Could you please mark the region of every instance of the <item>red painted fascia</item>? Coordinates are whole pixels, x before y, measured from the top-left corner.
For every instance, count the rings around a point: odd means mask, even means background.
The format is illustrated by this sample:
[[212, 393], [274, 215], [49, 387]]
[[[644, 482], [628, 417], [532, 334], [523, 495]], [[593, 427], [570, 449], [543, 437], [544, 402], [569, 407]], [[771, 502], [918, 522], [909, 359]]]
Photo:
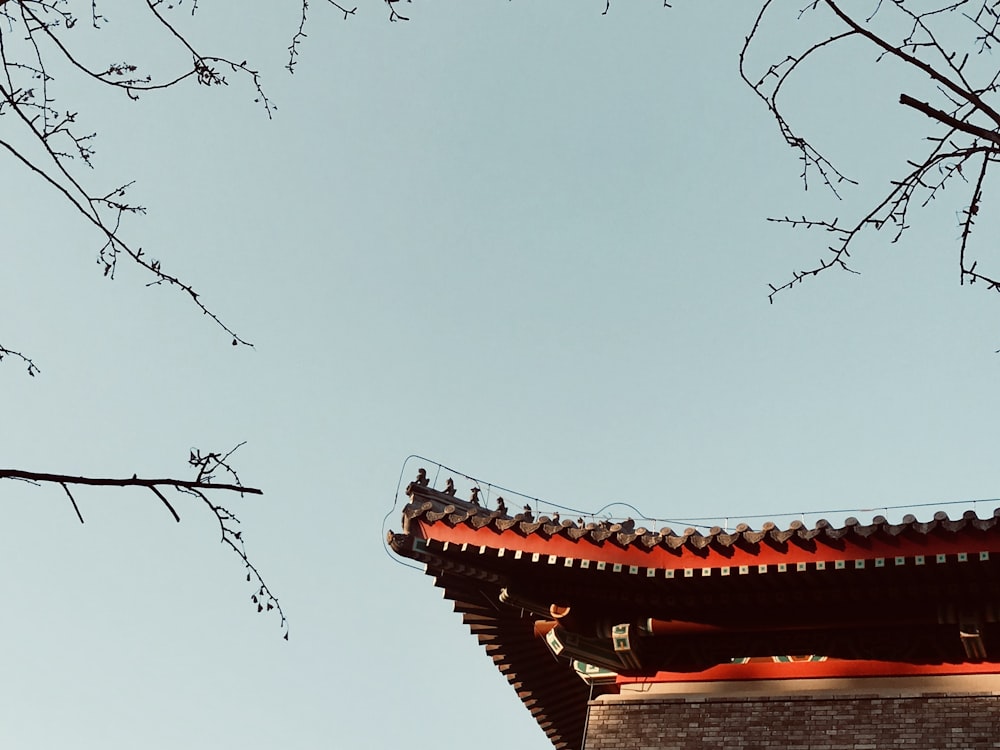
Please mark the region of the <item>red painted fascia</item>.
[[623, 548], [608, 541], [599, 544], [583, 539], [575, 541], [561, 535], [547, 538], [537, 532], [524, 536], [511, 530], [499, 532], [488, 525], [478, 529], [464, 524], [452, 526], [445, 523], [419, 520], [420, 536], [426, 539], [478, 548], [501, 549], [526, 553], [664, 569], [703, 568], [748, 565], [832, 562], [839, 560], [871, 560], [882, 558], [925, 556], [927, 564], [934, 564], [934, 555], [977, 554], [981, 552], [1000, 553], [1000, 534], [982, 532], [975, 529], [920, 535], [903, 534], [897, 537], [851, 538], [838, 541], [837, 546], [818, 540], [814, 551], [807, 550], [790, 541], [783, 552], [762, 541], [757, 552], [751, 552], [735, 545], [722, 550], [710, 548], [696, 552], [685, 546], [673, 551], [659, 547], [648, 549], [636, 544]]
[[754, 662], [743, 664], [722, 664], [696, 673], [672, 672], [659, 672], [652, 676], [644, 677], [619, 676], [616, 681], [618, 685], [629, 684], [685, 683], [692, 682], [835, 678], [842, 677], [904, 677], [950, 675], [1000, 674], [1000, 663], [994, 662], [955, 664], [933, 664], [927, 665], [870, 660], [844, 660], [830, 659], [822, 662]]

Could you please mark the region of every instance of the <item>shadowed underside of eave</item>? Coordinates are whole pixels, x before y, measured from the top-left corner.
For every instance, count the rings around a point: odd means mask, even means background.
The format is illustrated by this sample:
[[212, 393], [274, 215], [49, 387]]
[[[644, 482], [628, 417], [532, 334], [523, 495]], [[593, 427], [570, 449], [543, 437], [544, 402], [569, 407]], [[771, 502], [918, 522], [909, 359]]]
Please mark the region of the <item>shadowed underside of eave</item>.
[[444, 590], [445, 597], [454, 602], [454, 606], [494, 663], [515, 690], [520, 699], [558, 750], [579, 750], [583, 739], [589, 689], [566, 664], [557, 663], [542, 640], [534, 636], [534, 620], [515, 609], [501, 605], [499, 601], [499, 588], [496, 584], [444, 573], [434, 574], [429, 568], [428, 573], [435, 576], [435, 584]]

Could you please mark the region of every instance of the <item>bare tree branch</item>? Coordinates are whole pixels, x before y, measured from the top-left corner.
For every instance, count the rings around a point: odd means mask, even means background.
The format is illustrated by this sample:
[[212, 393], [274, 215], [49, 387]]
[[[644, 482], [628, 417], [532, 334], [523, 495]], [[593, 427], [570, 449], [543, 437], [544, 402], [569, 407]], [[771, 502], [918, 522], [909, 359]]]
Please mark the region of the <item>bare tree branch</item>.
[[[262, 90], [260, 74], [245, 62], [199, 52], [164, 14], [160, 0], [146, 0], [145, 6], [161, 28], [175, 41], [181, 54], [175, 60], [188, 69], [155, 82], [150, 74], [140, 74], [138, 65], [120, 61], [99, 69], [86, 65], [74, 50], [73, 35], [79, 25], [72, 0], [5, 0], [0, 3], [0, 115], [13, 114], [14, 118], [5, 118], [0, 145], [14, 161], [50, 185], [100, 233], [102, 240], [97, 259], [106, 277], [113, 279], [119, 258], [125, 256], [152, 276], [148, 285], [169, 285], [181, 290], [196, 307], [229, 336], [232, 344], [252, 345], [208, 306], [191, 284], [164, 270], [160, 260], [153, 259], [123, 236], [122, 217], [146, 212], [143, 207], [126, 201], [126, 193], [133, 183], [128, 181], [111, 190], [96, 190], [88, 186], [80, 167], [91, 168], [94, 133], [77, 130], [78, 113], [56, 108], [55, 75], [74, 72], [134, 98], [140, 93], [167, 89], [192, 79], [203, 85], [224, 85], [228, 82], [218, 71], [219, 67], [248, 77], [268, 116], [273, 114], [274, 106]], [[91, 0], [92, 27], [99, 29], [104, 18], [97, 10], [97, 0]], [[30, 375], [39, 372], [27, 359]], [[0, 348], [0, 352], [19, 356], [16, 352]]]
[[41, 372], [40, 370], [31, 359], [22, 353], [0, 346], [0, 361], [7, 357], [19, 359], [26, 365], [28, 374], [33, 377]]
[[[239, 518], [228, 508], [213, 501], [212, 497], [220, 492], [242, 495], [263, 495], [260, 489], [243, 485], [229, 460], [242, 443], [224, 454], [214, 452], [204, 453], [194, 448], [190, 452], [188, 462], [196, 474], [193, 480], [174, 478], [144, 478], [134, 474], [130, 477], [102, 477], [69, 475], [57, 473], [27, 471], [18, 469], [0, 469], [0, 480], [7, 479], [25, 481], [37, 485], [49, 483], [60, 485], [70, 500], [81, 523], [85, 520], [70, 486], [115, 487], [123, 488], [138, 487], [146, 488], [162, 502], [178, 523], [182, 519], [163, 491], [170, 490], [197, 498], [211, 511], [219, 525], [222, 543], [236, 554], [246, 570], [247, 581], [255, 584], [250, 600], [259, 613], [277, 610], [284, 633], [283, 637], [288, 640], [288, 623], [280, 603], [246, 553]], [[220, 476], [229, 481], [217, 481]]]
[[[746, 82], [765, 103], [786, 142], [799, 152], [807, 188], [809, 172], [815, 170], [839, 200], [838, 183], [848, 181], [832, 164], [790, 126], [779, 96], [784, 84], [799, 71], [802, 62], [823, 50], [832, 50], [851, 38], [864, 39], [876, 49], [879, 60], [891, 59], [929, 79], [944, 107], [902, 92], [899, 103], [923, 114], [947, 130], [927, 136], [933, 147], [924, 156], [908, 161], [903, 175], [889, 180], [890, 188], [881, 199], [854, 221], [812, 219], [807, 217], [770, 219], [798, 228], [823, 230], [837, 238], [817, 264], [795, 272], [787, 282], [770, 285], [769, 300], [773, 302], [776, 294], [833, 267], [857, 273], [848, 263], [854, 242], [864, 229], [893, 227], [891, 242], [897, 242], [909, 227], [908, 215], [914, 205], [924, 209], [955, 181], [969, 192], [960, 223], [959, 265], [961, 283], [981, 282], [1000, 293], [1000, 277], [977, 272], [978, 261], [969, 256], [975, 218], [980, 214], [984, 183], [1000, 152], [1000, 113], [988, 101], [999, 93], [1000, 67], [988, 61], [976, 67], [970, 61], [1000, 40], [1000, 0], [954, 0], [937, 5], [904, 0], [876, 4], [874, 11], [863, 21], [843, 9], [837, 0], [811, 0], [799, 14], [827, 9], [833, 23], [847, 28], [832, 29], [825, 38], [808, 44], [802, 53], [789, 55], [766, 68], [762, 77], [749, 75], [749, 53], [774, 2], [764, 1], [740, 54], [740, 72]], [[882, 20], [900, 19], [899, 36], [891, 38], [872, 26], [873, 18], [888, 13], [898, 14]], [[978, 175], [973, 184], [964, 175], [974, 163]], [[975, 35], [962, 45], [962, 29]]]
[[[986, 104], [977, 93], [969, 88], [967, 84], [963, 86], [954, 82], [936, 68], [913, 55], [905, 53], [902, 44], [892, 44], [859, 24], [841, 10], [834, 0], [823, 0], [837, 16], [856, 33], [864, 37], [887, 53], [898, 58], [907, 64], [920, 70], [959, 97], [965, 99], [977, 109], [988, 115], [996, 124], [1000, 126], [1000, 114]], [[927, 31], [931, 43], [937, 50], [941, 48], [935, 36], [922, 22], [923, 17], [940, 13], [948, 8], [953, 8], [965, 3], [954, 3], [948, 6], [919, 14], [915, 14], [906, 7], [906, 0], [895, 0], [895, 5], [920, 22], [921, 27]], [[987, 0], [983, 1], [983, 7], [987, 7]], [[949, 58], [948, 53], [943, 53], [945, 58]]]
[[911, 107], [933, 119], [945, 124], [952, 128], [992, 142], [1000, 146], [1000, 132], [987, 130], [974, 124], [954, 117], [941, 110], [933, 107], [926, 102], [919, 101], [904, 93], [899, 98], [901, 104]]
[[0, 469], [0, 479], [19, 479], [42, 483], [58, 483], [68, 485], [107, 486], [108, 487], [128, 487], [133, 486], [150, 488], [167, 487], [178, 489], [193, 489], [228, 491], [244, 494], [263, 495], [262, 490], [237, 484], [213, 483], [209, 481], [191, 480], [183, 480], [171, 478], [141, 478], [134, 476], [130, 478], [111, 478], [76, 476], [42, 472], [34, 472], [15, 469]]
[[[299, 45], [308, 37], [305, 31], [309, 6], [308, 0], [302, 0], [298, 27], [288, 47], [289, 58], [288, 62], [285, 66], [289, 73], [294, 73], [299, 53]], [[327, 0], [328, 3], [342, 12], [345, 20], [350, 16], [355, 14], [357, 10], [356, 6], [350, 9], [348, 9], [333, 0]]]

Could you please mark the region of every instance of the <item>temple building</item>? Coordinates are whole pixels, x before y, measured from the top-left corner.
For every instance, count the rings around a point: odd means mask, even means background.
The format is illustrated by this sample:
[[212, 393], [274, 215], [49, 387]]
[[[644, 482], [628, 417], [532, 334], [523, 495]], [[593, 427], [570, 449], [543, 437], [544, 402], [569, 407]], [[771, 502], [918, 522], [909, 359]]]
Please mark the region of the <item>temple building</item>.
[[971, 510], [954, 521], [941, 511], [926, 523], [907, 515], [898, 525], [878, 516], [867, 526], [850, 517], [840, 529], [820, 520], [812, 529], [801, 523], [704, 531], [636, 528], [634, 522], [582, 523], [550, 517], [482, 507], [475, 490], [468, 501], [457, 498], [453, 483], [442, 492], [429, 487], [423, 472], [409, 487], [402, 532], [388, 534], [396, 554], [421, 562], [553, 743], [559, 750], [730, 748], [763, 749], [1000, 748], [1000, 509], [984, 520]]

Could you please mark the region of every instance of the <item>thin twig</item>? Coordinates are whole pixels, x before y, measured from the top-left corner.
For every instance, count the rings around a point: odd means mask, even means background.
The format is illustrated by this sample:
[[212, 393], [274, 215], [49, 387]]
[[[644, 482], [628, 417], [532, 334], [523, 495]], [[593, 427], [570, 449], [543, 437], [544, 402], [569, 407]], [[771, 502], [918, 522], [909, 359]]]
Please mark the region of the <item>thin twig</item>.
[[[75, 499], [65, 483], [60, 481], [62, 487], [71, 501], [72, 504], [82, 525], [84, 522], [84, 520]], [[23, 479], [25, 477], [17, 477]]]

